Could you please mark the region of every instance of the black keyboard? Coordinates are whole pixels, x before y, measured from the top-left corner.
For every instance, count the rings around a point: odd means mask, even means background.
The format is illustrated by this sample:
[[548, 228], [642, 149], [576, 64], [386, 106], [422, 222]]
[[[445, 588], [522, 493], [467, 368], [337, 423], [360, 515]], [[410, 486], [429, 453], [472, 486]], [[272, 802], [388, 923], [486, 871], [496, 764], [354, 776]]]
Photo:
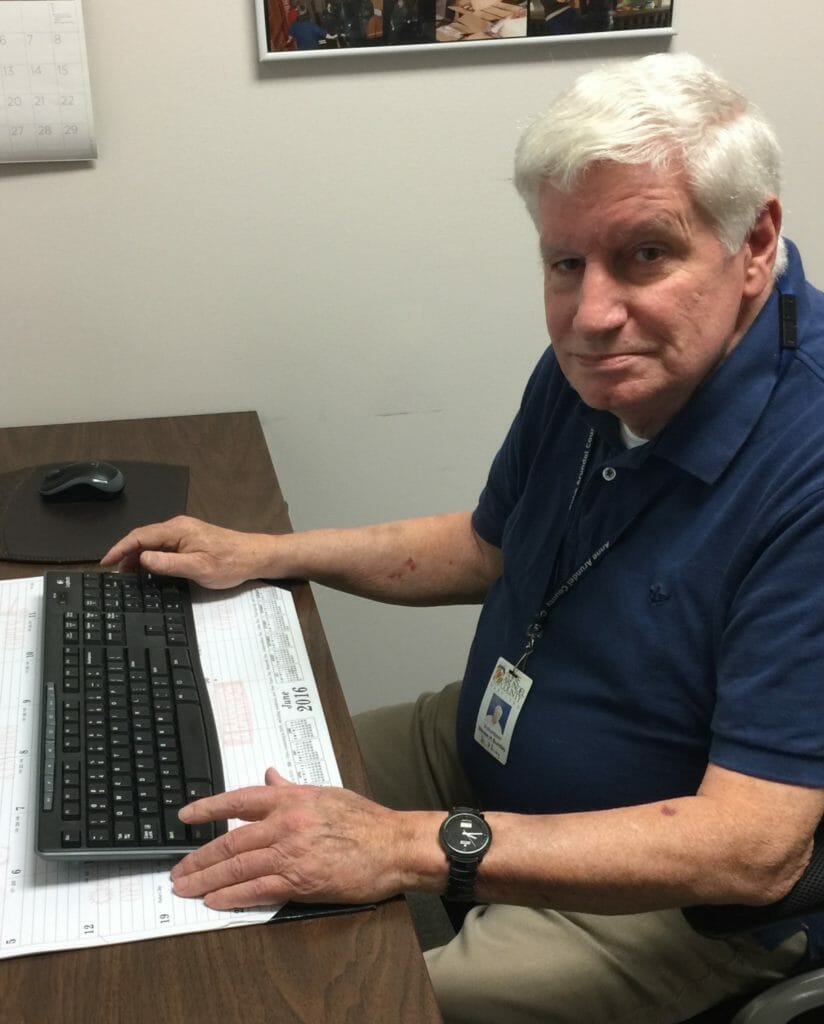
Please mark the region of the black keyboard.
[[196, 798], [224, 790], [217, 735], [198, 654], [190, 594], [187, 581], [141, 573], [49, 571], [44, 580], [39, 800], [36, 849], [42, 856], [90, 859], [118, 859], [180, 857], [225, 831], [225, 823], [184, 826], [176, 815], [180, 807]]

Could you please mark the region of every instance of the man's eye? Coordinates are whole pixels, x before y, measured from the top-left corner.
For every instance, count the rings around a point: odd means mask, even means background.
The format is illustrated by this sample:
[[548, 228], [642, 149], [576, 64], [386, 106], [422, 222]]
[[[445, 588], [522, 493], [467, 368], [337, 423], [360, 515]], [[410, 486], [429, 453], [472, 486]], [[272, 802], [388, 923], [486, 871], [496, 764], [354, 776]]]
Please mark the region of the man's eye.
[[654, 246], [643, 246], [636, 250], [636, 259], [642, 263], [652, 263], [661, 259], [664, 253], [662, 248]]
[[564, 258], [566, 259], [556, 260], [549, 264], [549, 268], [552, 272], [563, 275], [568, 275], [576, 272], [581, 268], [583, 261], [577, 258]]

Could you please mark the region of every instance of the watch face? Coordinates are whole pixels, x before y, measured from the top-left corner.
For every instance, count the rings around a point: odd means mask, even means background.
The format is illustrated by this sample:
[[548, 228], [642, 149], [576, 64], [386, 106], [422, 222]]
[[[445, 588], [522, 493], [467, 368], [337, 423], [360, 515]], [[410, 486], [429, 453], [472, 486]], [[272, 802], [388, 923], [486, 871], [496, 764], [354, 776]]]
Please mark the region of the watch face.
[[471, 856], [479, 854], [485, 851], [490, 842], [491, 835], [489, 828], [483, 819], [474, 814], [465, 812], [459, 812], [450, 816], [444, 823], [442, 827], [442, 834], [445, 844], [455, 853]]

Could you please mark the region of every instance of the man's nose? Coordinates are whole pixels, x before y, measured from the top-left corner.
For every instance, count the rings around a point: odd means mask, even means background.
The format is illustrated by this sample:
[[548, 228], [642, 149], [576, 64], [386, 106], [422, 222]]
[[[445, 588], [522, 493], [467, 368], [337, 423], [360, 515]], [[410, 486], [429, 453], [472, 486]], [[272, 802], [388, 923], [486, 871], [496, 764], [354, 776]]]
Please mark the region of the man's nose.
[[627, 299], [624, 288], [607, 269], [597, 265], [587, 264], [581, 277], [577, 298], [577, 306], [573, 323], [575, 330], [583, 336], [590, 336], [613, 332], [621, 328], [627, 320]]

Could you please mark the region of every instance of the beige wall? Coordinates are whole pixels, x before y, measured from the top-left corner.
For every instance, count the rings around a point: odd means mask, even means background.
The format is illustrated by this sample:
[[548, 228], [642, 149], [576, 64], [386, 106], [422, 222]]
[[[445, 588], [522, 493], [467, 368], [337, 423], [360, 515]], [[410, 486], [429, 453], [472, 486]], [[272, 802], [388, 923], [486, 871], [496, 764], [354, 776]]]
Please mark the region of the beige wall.
[[[641, 54], [669, 42], [621, 39], [459, 51], [258, 64], [252, 3], [217, 0], [83, 0], [100, 156], [94, 166], [0, 166], [0, 333], [4, 354], [1, 423], [6, 425], [257, 408], [297, 526], [358, 522], [472, 506], [534, 362], [545, 343], [533, 231], [510, 186], [511, 154], [520, 126], [576, 73], [605, 58]], [[787, 230], [802, 246], [810, 277], [824, 283], [824, 258], [818, 201], [822, 149], [819, 106], [823, 88], [819, 0], [800, 0], [777, 15], [773, 5], [745, 0], [679, 0], [679, 32], [669, 46], [698, 53], [749, 90], [775, 122], [787, 152]], [[402, 698], [461, 673], [475, 609], [409, 610], [376, 607], [320, 590], [318, 598], [352, 710]]]

